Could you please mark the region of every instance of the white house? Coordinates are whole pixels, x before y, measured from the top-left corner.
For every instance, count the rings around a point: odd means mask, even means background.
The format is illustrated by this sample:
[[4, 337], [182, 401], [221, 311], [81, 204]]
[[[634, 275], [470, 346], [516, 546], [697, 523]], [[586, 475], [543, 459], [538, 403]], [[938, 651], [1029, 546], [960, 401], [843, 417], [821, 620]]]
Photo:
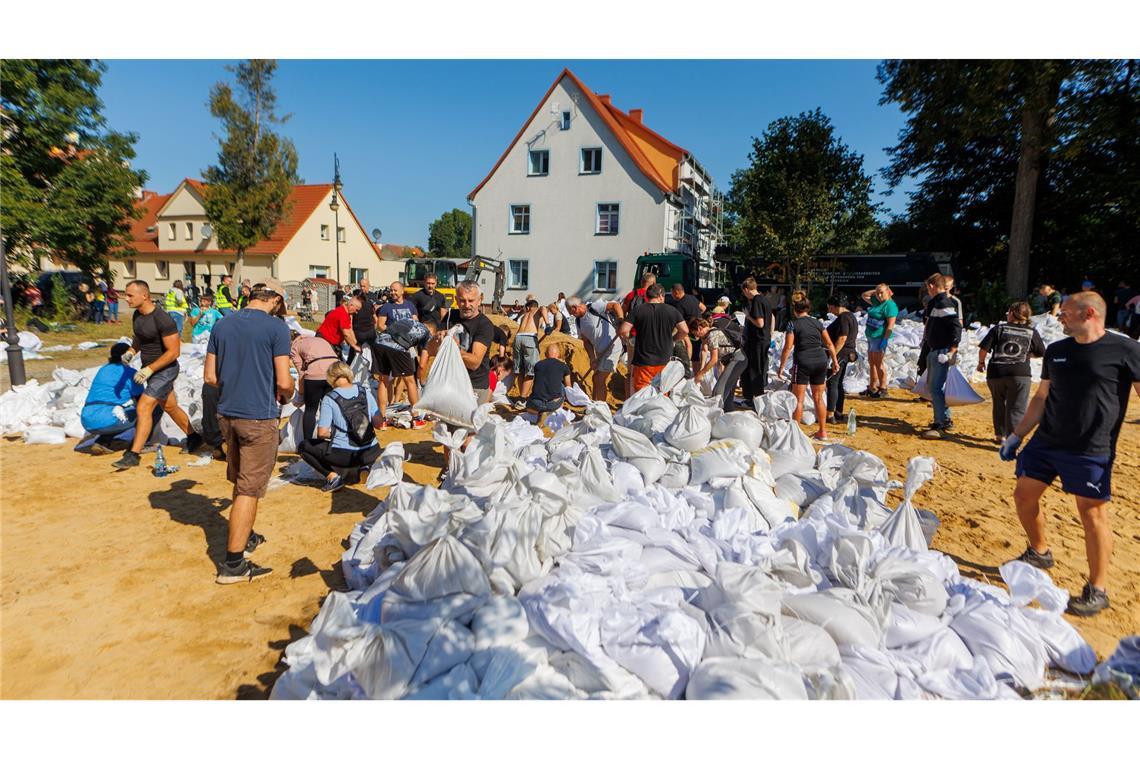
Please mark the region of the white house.
[[[337, 278], [337, 237], [339, 241], [340, 278], [346, 285], [367, 277], [377, 284], [391, 282], [402, 268], [402, 264], [382, 257], [351, 209], [342, 192], [338, 194], [339, 211], [331, 210], [333, 184], [294, 185], [289, 198], [290, 209], [271, 235], [245, 251], [242, 277], [254, 281], [272, 276], [286, 282], [312, 277]], [[163, 195], [143, 190], [138, 204], [142, 209], [142, 218], [132, 221], [131, 244], [133, 255], [111, 258], [110, 262], [116, 283], [122, 284], [132, 279], [147, 280], [153, 289], [164, 290], [175, 280], [194, 280], [201, 285], [207, 276], [215, 288], [223, 274], [233, 274], [236, 252], [220, 249], [207, 223], [203, 197], [203, 182], [185, 178], [172, 193]]]
[[711, 286], [724, 275], [712, 259], [720, 235], [721, 199], [710, 177], [691, 154], [644, 125], [642, 109], [618, 110], [607, 95], [596, 95], [567, 69], [563, 70], [483, 181], [467, 197], [474, 209], [473, 243], [476, 254], [507, 261], [506, 303], [533, 292], [541, 302], [553, 299], [557, 293], [612, 297], [633, 288], [637, 257], [645, 253], [686, 253], [698, 261], [702, 285]]

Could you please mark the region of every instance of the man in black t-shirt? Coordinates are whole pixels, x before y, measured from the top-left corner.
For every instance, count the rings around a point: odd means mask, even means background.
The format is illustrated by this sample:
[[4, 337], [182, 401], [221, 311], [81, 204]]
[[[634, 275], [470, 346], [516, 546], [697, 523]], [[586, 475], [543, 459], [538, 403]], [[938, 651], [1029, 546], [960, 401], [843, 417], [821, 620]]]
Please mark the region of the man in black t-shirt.
[[1020, 423], [1002, 445], [999, 454], [1005, 462], [1013, 459], [1024, 436], [1037, 427], [1037, 433], [1017, 458], [1016, 473], [1018, 480], [1014, 495], [1019, 518], [1028, 536], [1029, 546], [1018, 559], [1044, 570], [1054, 564], [1045, 536], [1045, 520], [1039, 504], [1041, 495], [1058, 475], [1064, 491], [1074, 495], [1085, 533], [1089, 578], [1080, 596], [1070, 599], [1068, 612], [1082, 616], [1094, 615], [1109, 606], [1106, 586], [1113, 539], [1106, 506], [1111, 497], [1110, 480], [1116, 444], [1126, 411], [1130, 385], [1140, 396], [1140, 343], [1105, 330], [1106, 303], [1095, 291], [1074, 294], [1061, 307], [1059, 318], [1068, 337], [1049, 346], [1045, 353], [1040, 385]]
[[163, 410], [187, 436], [185, 444], [189, 453], [203, 446], [203, 439], [192, 427], [188, 416], [178, 405], [173, 385], [179, 373], [178, 359], [181, 351], [181, 343], [176, 324], [172, 318], [152, 301], [148, 283], [140, 279], [129, 282], [124, 292], [129, 306], [134, 310], [132, 321], [134, 336], [132, 347], [140, 356], [142, 367], [134, 377], [134, 382], [146, 386], [137, 403], [137, 420], [134, 439], [130, 448], [112, 467], [123, 470], [139, 465], [141, 453], [153, 429], [153, 414], [156, 407], [161, 406]]
[[[361, 351], [367, 350], [375, 342], [377, 335], [377, 323], [376, 316], [377, 302], [379, 294], [370, 290], [370, 281], [366, 277], [360, 281], [360, 287], [352, 293], [360, 298], [362, 302], [361, 308], [352, 316], [352, 329], [358, 345]], [[351, 365], [358, 351], [350, 346], [346, 362]]]
[[654, 283], [646, 288], [646, 301], [636, 307], [632, 313], [626, 315], [619, 331], [619, 337], [625, 340], [634, 330], [637, 336], [630, 364], [632, 391], [635, 393], [651, 383], [654, 377], [662, 371], [673, 355], [675, 338], [688, 338], [688, 326], [675, 308], [664, 303], [664, 289], [660, 284]]
[[754, 278], [748, 276], [741, 285], [746, 302], [742, 349], [747, 360], [746, 368], [741, 380], [741, 388], [746, 399], [750, 401], [765, 392], [768, 372], [769, 349], [775, 324], [775, 320], [769, 300], [759, 292], [758, 286]]
[[[477, 282], [460, 282], [456, 289], [456, 307], [448, 311], [447, 318], [439, 335], [457, 325], [462, 325], [465, 329], [457, 341], [460, 348], [461, 356], [480, 404], [487, 403], [491, 395], [489, 384], [489, 350], [494, 338], [494, 325], [481, 311], [482, 295]], [[438, 341], [434, 341], [432, 354], [438, 347]]]
[[559, 345], [553, 344], [547, 347], [545, 351], [546, 358], [536, 363], [534, 370], [534, 379], [531, 394], [526, 403], [526, 410], [539, 416], [536, 424], [541, 425], [546, 414], [561, 408], [564, 400], [563, 387], [570, 387], [570, 367], [560, 360], [561, 350]]
[[410, 296], [408, 300], [412, 302], [416, 307], [421, 320], [427, 319], [428, 315], [433, 315], [437, 322], [442, 322], [444, 313], [448, 311], [446, 307], [446, 297], [436, 289], [438, 280], [436, 274], [429, 274], [424, 279], [424, 287]]
[[840, 368], [827, 378], [827, 401], [828, 423], [841, 425], [844, 412], [845, 396], [843, 382], [847, 366], [857, 358], [856, 349], [859, 327], [858, 322], [853, 313], [848, 310], [846, 297], [840, 292], [835, 292], [828, 300], [828, 311], [836, 317], [827, 327], [827, 332], [835, 348]]

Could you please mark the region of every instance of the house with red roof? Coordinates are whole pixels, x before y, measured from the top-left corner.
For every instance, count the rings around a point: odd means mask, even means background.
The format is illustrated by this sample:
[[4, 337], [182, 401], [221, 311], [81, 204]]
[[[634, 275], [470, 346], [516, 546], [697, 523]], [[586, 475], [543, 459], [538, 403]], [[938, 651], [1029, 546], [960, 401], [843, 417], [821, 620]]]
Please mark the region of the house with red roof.
[[712, 257], [718, 242], [720, 197], [710, 176], [691, 153], [648, 127], [643, 109], [620, 110], [609, 95], [597, 95], [570, 71], [563, 69], [488, 174], [467, 197], [474, 208], [473, 243], [476, 254], [507, 261], [506, 302], [532, 292], [543, 302], [554, 298], [559, 291], [591, 298], [612, 298], [633, 288], [637, 258], [644, 253], [685, 253], [697, 262], [701, 285], [713, 288], [724, 272]]
[[[380, 247], [371, 241], [341, 190], [338, 215], [330, 208], [333, 184], [293, 185], [287, 212], [271, 235], [245, 251], [242, 276], [253, 281], [273, 276], [285, 282], [311, 278], [337, 278], [337, 237], [339, 241], [340, 278], [346, 285], [367, 278], [378, 284], [395, 280], [404, 265], [394, 257], [381, 254]], [[111, 258], [111, 267], [117, 284], [134, 279], [146, 280], [154, 290], [162, 291], [178, 280], [216, 287], [222, 274], [233, 274], [237, 251], [220, 248], [207, 219], [204, 204], [205, 185], [199, 180], [186, 178], [171, 193], [161, 194], [144, 190], [137, 202], [143, 216], [131, 222], [132, 255]]]

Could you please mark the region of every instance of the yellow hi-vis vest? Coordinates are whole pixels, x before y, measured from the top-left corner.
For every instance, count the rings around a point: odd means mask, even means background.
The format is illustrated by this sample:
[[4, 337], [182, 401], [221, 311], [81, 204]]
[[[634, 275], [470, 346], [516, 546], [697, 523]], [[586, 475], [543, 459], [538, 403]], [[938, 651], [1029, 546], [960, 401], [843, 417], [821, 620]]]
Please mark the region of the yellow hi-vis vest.
[[187, 303], [184, 296], [175, 288], [171, 288], [166, 292], [165, 299], [165, 311], [170, 312], [185, 312], [187, 307]]
[[233, 308], [233, 303], [228, 296], [229, 294], [229, 286], [224, 285], [220, 285], [217, 289], [215, 293], [216, 306], [218, 309]]

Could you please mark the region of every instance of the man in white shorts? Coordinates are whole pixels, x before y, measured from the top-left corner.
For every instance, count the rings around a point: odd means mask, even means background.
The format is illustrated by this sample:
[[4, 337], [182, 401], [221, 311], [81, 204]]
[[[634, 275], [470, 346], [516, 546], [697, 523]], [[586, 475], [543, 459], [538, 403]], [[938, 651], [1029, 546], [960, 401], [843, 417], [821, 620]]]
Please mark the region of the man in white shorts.
[[588, 304], [576, 295], [567, 299], [567, 309], [576, 322], [579, 337], [585, 346], [593, 374], [592, 387], [592, 399], [606, 402], [609, 377], [616, 369], [624, 348], [609, 314], [619, 323], [625, 317], [621, 302], [608, 302], [601, 298]]

